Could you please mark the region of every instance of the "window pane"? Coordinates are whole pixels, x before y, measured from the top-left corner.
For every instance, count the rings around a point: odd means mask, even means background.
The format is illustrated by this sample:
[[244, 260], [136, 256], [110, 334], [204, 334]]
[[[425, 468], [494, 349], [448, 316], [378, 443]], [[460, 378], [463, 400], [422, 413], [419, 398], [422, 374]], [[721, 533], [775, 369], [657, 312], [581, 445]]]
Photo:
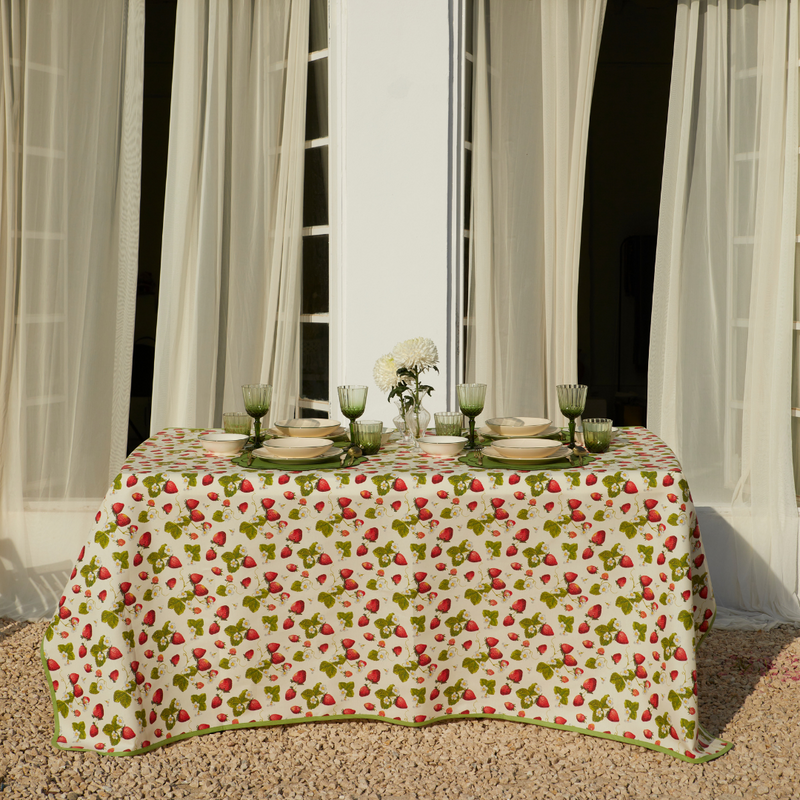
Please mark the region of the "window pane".
[[310, 5], [310, 23], [309, 46], [309, 53], [328, 48], [328, 35], [327, 0], [311, 0]]
[[466, 0], [465, 17], [465, 48], [467, 53], [474, 54], [475, 50], [474, 43], [474, 0]]
[[463, 315], [468, 317], [469, 309], [469, 283], [470, 279], [469, 268], [470, 242], [470, 237], [464, 237], [463, 250]]
[[303, 203], [303, 227], [324, 225], [328, 225], [328, 206], [327, 187], [328, 165], [328, 146], [305, 149], [305, 156], [304, 194]]
[[471, 222], [471, 204], [472, 158], [472, 154], [470, 150], [465, 150], [464, 173], [464, 226], [466, 230], [470, 230]]
[[472, 115], [473, 71], [474, 73], [473, 63], [468, 60], [465, 63], [465, 102], [464, 119], [465, 141], [471, 143], [473, 134]]
[[308, 84], [307, 95], [305, 140], [311, 140], [328, 136], [328, 58], [322, 58], [308, 63]]
[[306, 236], [303, 240], [303, 274], [302, 297], [302, 314], [310, 314], [327, 313], [329, 309], [329, 238], [327, 234], [320, 236]]
[[330, 417], [328, 412], [316, 409], [302, 408], [300, 410], [300, 418], [307, 419], [311, 418], [316, 419], [329, 419]]
[[301, 397], [317, 400], [328, 400], [329, 396], [328, 387], [329, 329], [327, 324], [313, 323], [301, 323], [302, 370], [301, 375]]

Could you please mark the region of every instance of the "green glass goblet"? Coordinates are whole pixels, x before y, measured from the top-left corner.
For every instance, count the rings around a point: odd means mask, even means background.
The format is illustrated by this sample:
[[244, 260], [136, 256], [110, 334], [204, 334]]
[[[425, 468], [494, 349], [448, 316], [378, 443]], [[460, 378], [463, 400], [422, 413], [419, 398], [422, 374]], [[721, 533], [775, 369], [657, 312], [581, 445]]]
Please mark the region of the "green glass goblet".
[[253, 446], [257, 448], [261, 445], [261, 420], [268, 412], [270, 408], [272, 393], [272, 386], [264, 384], [242, 385], [242, 388], [245, 410], [254, 420], [254, 429], [252, 438]]
[[575, 419], [583, 413], [585, 405], [588, 388], [586, 385], [577, 385], [565, 384], [556, 386], [557, 394], [561, 413], [568, 419], [570, 440], [569, 444], [570, 448], [574, 448], [575, 444]]
[[475, 432], [475, 418], [482, 412], [484, 408], [487, 384], [459, 384], [457, 387], [457, 396], [461, 412], [469, 418], [469, 441], [466, 449], [472, 450], [476, 449]]
[[363, 414], [365, 409], [368, 390], [368, 386], [350, 385], [346, 385], [337, 387], [338, 396], [342, 414], [350, 420], [350, 438], [351, 442], [355, 441], [355, 433], [354, 422]]

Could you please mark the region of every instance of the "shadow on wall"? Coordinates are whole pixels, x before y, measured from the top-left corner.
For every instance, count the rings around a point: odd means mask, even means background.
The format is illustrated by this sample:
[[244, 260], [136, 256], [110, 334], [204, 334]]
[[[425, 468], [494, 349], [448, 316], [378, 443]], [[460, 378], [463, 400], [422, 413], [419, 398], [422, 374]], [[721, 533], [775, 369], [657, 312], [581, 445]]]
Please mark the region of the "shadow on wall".
[[69, 561], [62, 561], [52, 564], [26, 567], [19, 553], [9, 539], [1, 539], [0, 544], [0, 617], [19, 619], [21, 610], [23, 618], [28, 620], [49, 619], [55, 612], [58, 602], [64, 591], [73, 568], [73, 563]]
[[[738, 559], [743, 557], [749, 563], [756, 563], [766, 573], [769, 569], [760, 554], [749, 545], [737, 531], [732, 523], [730, 514], [720, 508], [707, 506], [695, 506], [717, 606], [735, 610], [742, 610], [737, 601]], [[783, 587], [783, 605], [790, 606], [795, 602], [790, 592]], [[762, 570], [755, 570], [756, 575]]]

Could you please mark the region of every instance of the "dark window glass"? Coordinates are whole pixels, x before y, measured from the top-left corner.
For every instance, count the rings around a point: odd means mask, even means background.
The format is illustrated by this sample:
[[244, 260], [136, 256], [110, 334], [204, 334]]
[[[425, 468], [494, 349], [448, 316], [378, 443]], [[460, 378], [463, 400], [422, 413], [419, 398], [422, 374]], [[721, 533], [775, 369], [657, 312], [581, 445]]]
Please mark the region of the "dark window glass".
[[314, 314], [327, 313], [329, 309], [329, 235], [307, 236], [303, 238], [303, 273], [302, 296], [302, 314]]
[[305, 158], [304, 190], [303, 205], [303, 227], [328, 225], [328, 195], [327, 191], [328, 175], [328, 146], [305, 149]]
[[472, 154], [470, 150], [465, 150], [464, 171], [464, 228], [469, 231], [471, 224], [471, 199], [472, 177]]
[[471, 143], [473, 135], [472, 110], [473, 80], [474, 69], [472, 62], [467, 60], [465, 63], [465, 104], [464, 119], [465, 141]]
[[314, 409], [304, 408], [300, 408], [300, 418], [328, 419], [329, 417], [328, 412], [320, 410]]
[[465, 317], [468, 315], [469, 309], [468, 305], [469, 301], [469, 265], [470, 243], [470, 238], [464, 237], [464, 244], [463, 271], [463, 313]]
[[474, 0], [467, 0], [465, 12], [465, 44], [466, 52], [473, 55], [475, 51], [474, 42]]
[[305, 139], [310, 140], [328, 136], [328, 58], [322, 58], [308, 63], [308, 78]]
[[311, 0], [310, 5], [310, 12], [309, 53], [328, 48], [328, 35], [327, 0]]
[[327, 324], [301, 323], [302, 370], [301, 377], [301, 397], [316, 400], [328, 400], [329, 329]]

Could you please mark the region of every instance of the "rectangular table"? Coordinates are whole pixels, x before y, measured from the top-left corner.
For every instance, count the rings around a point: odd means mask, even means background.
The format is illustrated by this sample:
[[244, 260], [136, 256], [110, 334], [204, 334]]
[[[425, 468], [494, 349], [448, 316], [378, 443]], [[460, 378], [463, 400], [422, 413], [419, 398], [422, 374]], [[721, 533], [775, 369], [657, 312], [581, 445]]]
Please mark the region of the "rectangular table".
[[644, 428], [624, 429], [609, 452], [581, 469], [487, 470], [413, 452], [395, 443], [355, 468], [313, 472], [248, 470], [204, 452], [193, 429], [169, 429], [158, 433], [131, 454], [107, 494], [41, 647], [54, 707], [56, 747], [133, 755], [188, 736], [236, 727], [361, 718], [418, 726], [458, 716], [508, 718], [634, 743], [697, 762], [717, 757], [731, 746], [703, 731], [697, 712], [695, 650], [713, 622], [715, 604], [689, 488], [669, 447]]

